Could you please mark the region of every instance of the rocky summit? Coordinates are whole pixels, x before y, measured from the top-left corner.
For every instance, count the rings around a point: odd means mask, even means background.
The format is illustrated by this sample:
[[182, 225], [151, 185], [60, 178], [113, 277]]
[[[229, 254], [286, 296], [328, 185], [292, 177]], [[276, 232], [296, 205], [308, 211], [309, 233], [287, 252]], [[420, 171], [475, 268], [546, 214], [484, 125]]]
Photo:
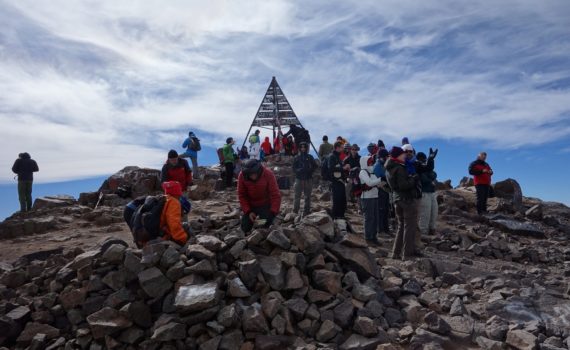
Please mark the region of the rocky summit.
[[[393, 237], [381, 236], [379, 246], [368, 246], [363, 238], [362, 218], [352, 203], [346, 220], [333, 221], [327, 212], [330, 196], [324, 185], [314, 191], [312, 214], [300, 219], [292, 213], [292, 191], [283, 188], [282, 211], [273, 226], [244, 235], [239, 226], [239, 210], [235, 190], [223, 190], [217, 168], [202, 168], [203, 177], [192, 190], [193, 210], [189, 217], [193, 235], [185, 247], [167, 241], [135, 249], [121, 214], [127, 201], [114, 193], [119, 186], [129, 185], [137, 195], [158, 193], [159, 182], [157, 170], [127, 167], [107, 180], [97, 192], [82, 194], [78, 200], [65, 195], [38, 199], [30, 213], [16, 214], [0, 224], [0, 347], [14, 349], [197, 349], [205, 350], [294, 349], [390, 350], [395, 349], [570, 349], [570, 207], [523, 196], [517, 181], [510, 179], [495, 185], [497, 197], [490, 200], [490, 215], [476, 215], [474, 187], [466, 180], [455, 190], [448, 182], [438, 184], [439, 220], [436, 235], [423, 237], [423, 256], [405, 261], [388, 259]], [[291, 176], [290, 159], [271, 158], [268, 165], [280, 177]]]

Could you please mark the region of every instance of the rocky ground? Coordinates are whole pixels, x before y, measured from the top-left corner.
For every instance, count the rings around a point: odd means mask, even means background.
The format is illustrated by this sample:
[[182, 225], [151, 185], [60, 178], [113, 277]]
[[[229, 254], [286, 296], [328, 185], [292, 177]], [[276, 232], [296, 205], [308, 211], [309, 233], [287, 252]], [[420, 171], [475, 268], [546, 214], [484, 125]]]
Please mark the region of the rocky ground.
[[[525, 197], [514, 179], [496, 184], [498, 198], [490, 200], [490, 215], [481, 218], [475, 214], [473, 189], [466, 180], [455, 190], [448, 183], [439, 185], [440, 216], [437, 235], [424, 237], [424, 256], [407, 261], [387, 259], [393, 237], [383, 236], [379, 247], [367, 247], [362, 237], [362, 219], [352, 205], [346, 220], [333, 222], [325, 210], [330, 206], [328, 193], [321, 188], [314, 191], [314, 213], [300, 220], [292, 214], [292, 193], [284, 189], [281, 219], [270, 230], [255, 230], [246, 236], [239, 229], [239, 213], [235, 191], [219, 191], [216, 169], [204, 169], [205, 177], [192, 192], [193, 208], [190, 220], [194, 236], [185, 248], [166, 242], [137, 250], [131, 244], [129, 232], [121, 217], [125, 200], [113, 194], [119, 185], [131, 184], [136, 195], [159, 191], [157, 170], [128, 168], [108, 179], [97, 192], [82, 194], [78, 200], [63, 196], [37, 199], [33, 213], [15, 215], [0, 224], [0, 347], [26, 349], [380, 349], [570, 349], [570, 207]], [[275, 159], [270, 164], [280, 176], [290, 176], [288, 162]], [[105, 194], [95, 210], [100, 191]]]

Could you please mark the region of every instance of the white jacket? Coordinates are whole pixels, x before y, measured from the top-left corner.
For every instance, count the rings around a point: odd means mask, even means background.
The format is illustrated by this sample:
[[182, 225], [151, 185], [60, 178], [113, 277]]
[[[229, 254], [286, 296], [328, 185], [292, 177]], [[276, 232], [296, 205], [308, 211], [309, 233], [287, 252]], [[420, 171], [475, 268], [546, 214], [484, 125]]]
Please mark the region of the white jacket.
[[362, 192], [361, 199], [371, 199], [378, 198], [378, 190], [377, 186], [381, 183], [381, 179], [374, 175], [372, 166], [368, 166], [368, 159], [371, 158], [367, 156], [365, 157], [361, 157], [360, 162], [361, 172], [360, 170], [359, 176], [361, 184], [371, 187], [371, 189]]

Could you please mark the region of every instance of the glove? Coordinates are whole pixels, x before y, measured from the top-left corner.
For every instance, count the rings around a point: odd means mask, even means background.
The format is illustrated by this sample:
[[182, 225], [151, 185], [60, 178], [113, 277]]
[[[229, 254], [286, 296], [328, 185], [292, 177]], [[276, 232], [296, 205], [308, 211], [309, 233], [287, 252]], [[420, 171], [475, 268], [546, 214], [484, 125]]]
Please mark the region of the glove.
[[429, 158], [431, 159], [435, 159], [436, 155], [437, 157], [438, 149], [435, 149], [435, 152], [431, 147], [429, 150]]

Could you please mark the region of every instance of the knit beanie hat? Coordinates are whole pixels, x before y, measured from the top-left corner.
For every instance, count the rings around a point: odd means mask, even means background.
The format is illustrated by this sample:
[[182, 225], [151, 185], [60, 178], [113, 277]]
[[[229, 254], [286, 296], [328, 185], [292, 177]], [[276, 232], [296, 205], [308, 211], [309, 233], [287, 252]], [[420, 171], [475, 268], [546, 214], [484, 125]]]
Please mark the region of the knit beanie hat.
[[228, 137], [226, 140], [226, 144], [231, 144], [233, 142], [233, 138], [232, 137]]
[[402, 140], [402, 145], [405, 145], [410, 143], [408, 137], [404, 137]]
[[427, 157], [425, 153], [421, 152], [419, 152], [418, 154], [417, 152], [416, 159], [418, 160], [423, 162], [423, 161], [427, 160]]
[[377, 143], [378, 147], [380, 147], [385, 148], [385, 144], [384, 144], [383, 140], [381, 140], [379, 139]]
[[390, 154], [390, 156], [393, 158], [398, 158], [402, 153], [403, 155], [404, 151], [402, 148], [395, 146], [391, 149]]
[[178, 158], [178, 154], [176, 150], [170, 150], [168, 153], [168, 157], [169, 159], [174, 158]]
[[405, 144], [402, 146], [402, 150], [405, 151], [414, 151], [414, 149], [412, 145], [410, 144]]

